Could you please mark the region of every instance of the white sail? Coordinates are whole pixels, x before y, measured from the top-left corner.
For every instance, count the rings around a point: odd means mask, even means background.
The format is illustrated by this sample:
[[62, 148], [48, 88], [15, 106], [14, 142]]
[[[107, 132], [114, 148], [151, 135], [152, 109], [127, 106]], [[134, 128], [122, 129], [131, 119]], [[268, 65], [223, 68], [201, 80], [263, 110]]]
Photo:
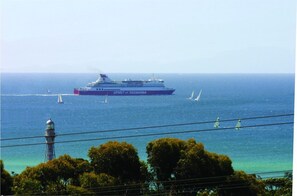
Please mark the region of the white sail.
[[201, 96], [202, 91], [201, 89], [198, 95], [195, 99], [195, 101], [199, 101], [200, 100], [200, 96]]
[[63, 95], [58, 95], [58, 103], [63, 103], [62, 96]]
[[103, 102], [101, 102], [107, 104], [108, 102], [107, 96], [105, 96], [105, 98]]
[[219, 128], [220, 126], [220, 118], [218, 116], [214, 124], [214, 128]]
[[241, 120], [239, 119], [235, 127], [236, 130], [239, 130], [241, 127]]
[[190, 97], [187, 99], [193, 99], [194, 97], [194, 91], [192, 91], [192, 93]]

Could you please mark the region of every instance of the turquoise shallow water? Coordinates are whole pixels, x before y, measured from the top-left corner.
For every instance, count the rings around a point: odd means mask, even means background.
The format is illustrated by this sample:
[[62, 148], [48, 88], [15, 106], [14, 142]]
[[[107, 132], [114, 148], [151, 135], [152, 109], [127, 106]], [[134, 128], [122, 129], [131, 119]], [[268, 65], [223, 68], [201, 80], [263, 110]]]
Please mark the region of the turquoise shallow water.
[[[105, 97], [89, 96], [72, 96], [73, 87], [81, 87], [97, 79], [97, 74], [1, 74], [1, 138], [44, 135], [45, 123], [50, 117], [56, 123], [56, 133], [80, 132], [169, 124], [216, 120], [218, 116], [222, 119], [241, 118], [294, 113], [294, 74], [256, 74], [252, 75], [246, 74], [239, 75], [231, 74], [155, 74], [160, 78], [164, 79], [166, 86], [176, 88], [176, 93], [170, 96], [108, 97], [109, 104], [101, 104]], [[250, 128], [245, 128], [238, 131], [232, 130], [167, 135], [166, 137], [177, 137], [183, 139], [195, 138], [197, 142], [202, 142], [207, 150], [218, 153], [227, 155], [232, 159], [234, 168], [248, 172], [257, 172], [291, 170], [293, 154], [293, 125]], [[23, 147], [1, 148], [1, 156], [7, 170], [19, 173], [27, 166], [32, 166], [44, 161], [45, 145]], [[207, 129], [212, 128], [213, 124], [187, 126], [116, 132], [66, 136], [57, 137], [56, 141], [142, 134]], [[74, 157], [87, 158], [88, 149], [106, 142], [106, 140], [84, 142], [55, 144], [57, 155], [69, 154]], [[148, 142], [164, 136], [152, 136], [117, 140], [126, 141], [134, 145], [138, 150], [139, 155], [144, 161], [146, 157], [145, 148]], [[293, 116], [242, 121], [242, 125], [262, 124], [293, 121]], [[140, 79], [148, 79], [151, 74], [108, 74], [113, 79], [120, 80], [125, 78]], [[1, 146], [28, 143], [34, 143], [45, 142], [43, 138], [9, 141], [2, 141]], [[197, 95], [201, 88], [203, 90], [200, 102], [194, 102], [186, 99], [194, 89]], [[64, 104], [57, 104], [57, 93], [63, 93]], [[235, 126], [236, 121], [221, 123], [221, 127]], [[48, 88], [52, 94], [47, 94]]]

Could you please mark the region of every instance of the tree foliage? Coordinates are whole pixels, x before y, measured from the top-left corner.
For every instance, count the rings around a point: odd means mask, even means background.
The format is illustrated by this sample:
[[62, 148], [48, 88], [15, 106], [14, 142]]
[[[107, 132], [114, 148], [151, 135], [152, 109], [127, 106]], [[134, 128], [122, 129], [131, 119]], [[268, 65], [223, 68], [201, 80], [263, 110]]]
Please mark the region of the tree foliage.
[[162, 139], [156, 140], [151, 142], [147, 145], [146, 149], [148, 156], [148, 162], [155, 173], [158, 180], [167, 180], [171, 179], [173, 174], [174, 174], [177, 164], [181, 157], [182, 151], [185, 150], [186, 146], [186, 142], [179, 139], [171, 138], [164, 138]]
[[96, 174], [104, 173], [119, 179], [118, 180], [122, 183], [131, 182], [139, 182], [141, 178], [141, 169], [140, 171], [141, 164], [138, 156], [137, 151], [132, 145], [125, 142], [120, 143], [115, 141], [111, 141], [97, 147], [93, 147], [90, 149], [88, 154], [91, 160], [91, 164]]
[[[242, 171], [233, 171], [232, 162], [228, 156], [206, 151], [202, 143], [197, 143], [193, 138], [186, 141], [174, 138], [165, 138], [151, 141], [147, 146], [148, 162], [140, 161], [136, 150], [132, 145], [125, 142], [108, 142], [97, 147], [93, 147], [89, 149], [90, 162], [83, 159], [72, 158], [68, 155], [63, 155], [56, 159], [38, 165], [34, 167], [27, 167], [21, 174], [11, 177], [8, 172], [4, 170], [3, 162], [0, 160], [1, 174], [1, 194], [38, 195], [148, 195], [152, 194], [163, 195], [209, 195], [213, 196], [218, 195], [222, 196], [237, 195], [249, 196], [258, 195], [292, 195], [292, 174], [288, 173], [284, 178], [260, 180], [257, 176], [247, 174]], [[10, 190], [13, 186], [13, 192]]]
[[28, 167], [19, 175], [15, 177], [14, 182], [14, 191], [18, 194], [67, 194], [66, 186], [70, 184], [76, 185], [78, 182], [79, 175], [86, 171], [88, 171], [90, 167], [88, 162], [82, 159], [76, 159], [72, 158], [68, 155], [63, 155], [56, 159], [54, 159], [45, 163], [42, 163], [34, 167]]
[[95, 193], [89, 190], [79, 186], [69, 185], [67, 187], [67, 194], [70, 195], [96, 195]]
[[176, 175], [177, 179], [200, 178], [231, 175], [234, 171], [232, 166], [232, 162], [228, 157], [224, 155], [220, 155], [206, 151], [202, 143], [197, 143], [191, 140], [186, 143], [186, 150], [184, 150], [177, 164], [176, 171]]
[[93, 195], [103, 194], [105, 195], [109, 195], [109, 193], [114, 193], [113, 191], [109, 192], [109, 188], [114, 186], [118, 184], [117, 179], [107, 174], [103, 173], [97, 174], [93, 172], [87, 172], [83, 174], [82, 174], [79, 179], [81, 187], [85, 189], [85, 190], [89, 190]]
[[224, 155], [220, 155], [206, 151], [202, 143], [197, 143], [192, 139], [185, 141], [179, 139], [173, 138], [163, 138], [165, 139], [160, 139], [150, 142], [147, 146], [148, 162], [153, 169], [156, 173], [158, 180], [180, 179], [208, 177], [213, 176], [230, 175], [233, 173], [232, 162], [228, 157]]
[[266, 189], [270, 194], [271, 195], [277, 195], [288, 196], [292, 195], [292, 173], [286, 173], [284, 177], [282, 178], [269, 178], [265, 180], [263, 180], [263, 182], [265, 185]]
[[185, 141], [173, 138], [167, 138], [163, 139], [159, 139], [151, 142], [147, 145], [148, 162], [155, 172], [158, 180], [166, 180], [157, 184], [157, 189], [160, 190], [160, 188], [166, 193], [180, 195], [185, 193], [188, 195], [195, 195], [199, 193], [199, 195], [209, 194], [209, 195], [217, 193], [220, 195], [233, 195], [233, 189], [224, 190], [226, 189], [220, 189], [219, 191], [213, 187], [232, 186], [234, 181], [238, 181], [244, 185], [244, 187], [236, 190], [234, 195], [246, 192], [251, 195], [263, 192], [264, 188], [257, 182], [255, 178], [242, 172], [238, 172], [234, 173], [232, 162], [229, 157], [206, 151], [202, 143], [196, 143], [196, 141], [192, 139]]
[[4, 168], [4, 164], [2, 160], [0, 160], [0, 164], [1, 180], [1, 192], [0, 194], [3, 195], [8, 195], [12, 194], [12, 190], [13, 180], [11, 176]]
[[265, 188], [264, 184], [260, 181], [256, 179], [258, 178], [254, 175], [249, 175], [242, 171], [235, 171], [233, 175], [229, 176], [226, 180], [218, 189], [218, 194], [222, 196], [236, 195], [247, 196], [252, 196], [263, 195], [265, 192]]
[[81, 187], [90, 189], [107, 186], [112, 186], [117, 184], [117, 179], [109, 175], [104, 173], [96, 174], [93, 172], [89, 172], [91, 173], [85, 173], [80, 176], [80, 179], [79, 177]]

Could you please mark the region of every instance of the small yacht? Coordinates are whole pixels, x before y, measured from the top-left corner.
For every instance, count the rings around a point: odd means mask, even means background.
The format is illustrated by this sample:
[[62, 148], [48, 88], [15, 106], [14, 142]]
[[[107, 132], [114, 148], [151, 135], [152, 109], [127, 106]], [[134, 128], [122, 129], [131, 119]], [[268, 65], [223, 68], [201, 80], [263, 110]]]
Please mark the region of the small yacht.
[[198, 96], [193, 100], [198, 101], [200, 100], [200, 96], [201, 96], [202, 91], [201, 89], [198, 95]]
[[63, 104], [64, 103], [62, 99], [62, 95], [58, 95], [58, 101], [56, 101], [60, 104]]
[[107, 104], [108, 102], [107, 96], [106, 95], [104, 101], [102, 101], [102, 103]]
[[192, 93], [190, 97], [188, 99], [192, 100], [194, 97], [194, 91], [192, 91]]

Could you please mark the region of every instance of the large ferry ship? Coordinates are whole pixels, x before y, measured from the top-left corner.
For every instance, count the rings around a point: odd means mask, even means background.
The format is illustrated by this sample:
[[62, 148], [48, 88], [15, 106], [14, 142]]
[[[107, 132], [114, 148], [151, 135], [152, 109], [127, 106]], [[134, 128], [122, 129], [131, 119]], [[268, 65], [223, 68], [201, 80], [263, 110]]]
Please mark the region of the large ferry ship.
[[135, 80], [127, 79], [123, 81], [114, 81], [109, 78], [106, 74], [100, 74], [100, 77], [94, 82], [89, 83], [86, 87], [76, 88], [74, 90], [74, 95], [97, 95], [120, 96], [124, 96], [147, 95], [171, 95], [176, 89], [165, 87], [163, 79], [157, 79], [153, 78], [148, 80]]

